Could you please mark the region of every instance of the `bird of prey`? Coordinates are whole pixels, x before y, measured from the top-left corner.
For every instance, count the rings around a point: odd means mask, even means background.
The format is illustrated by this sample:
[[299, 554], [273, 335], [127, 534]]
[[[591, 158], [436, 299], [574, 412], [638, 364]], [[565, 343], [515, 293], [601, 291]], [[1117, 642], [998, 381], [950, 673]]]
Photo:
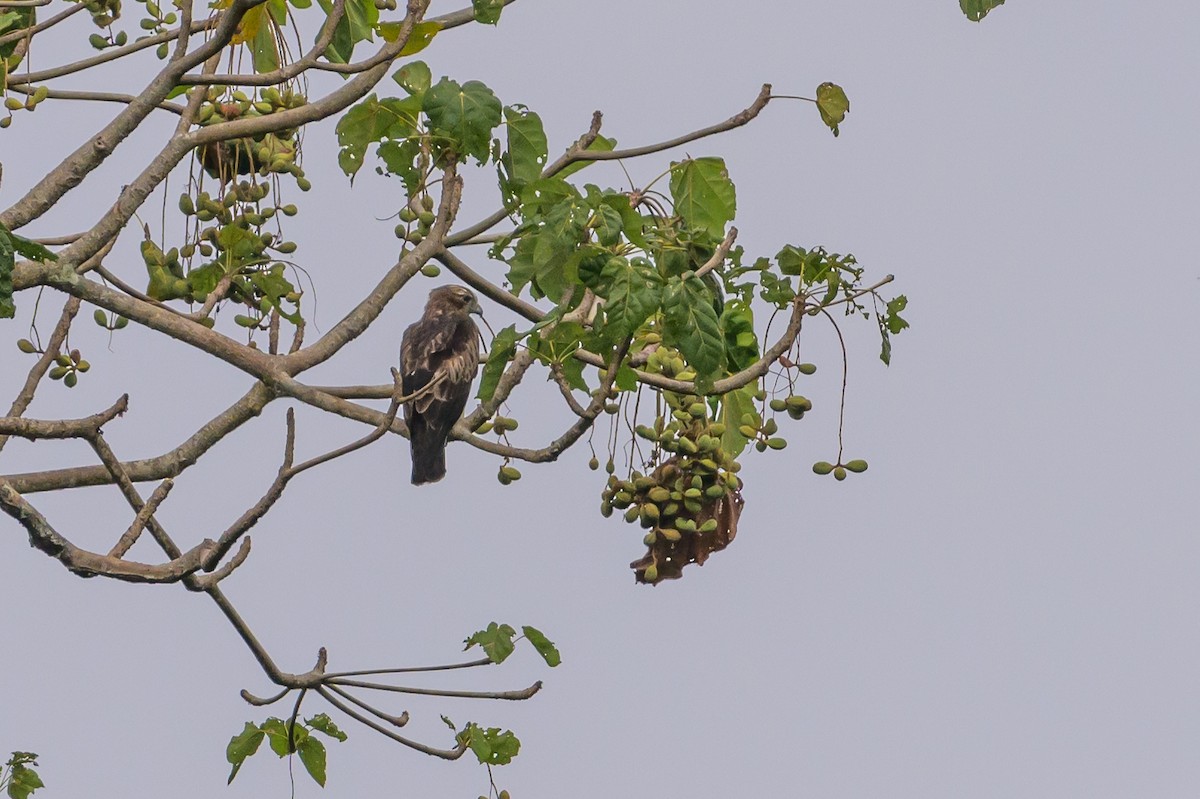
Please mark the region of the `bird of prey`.
[[448, 435], [464, 410], [479, 363], [479, 331], [469, 315], [482, 313], [473, 291], [457, 285], [445, 285], [431, 291], [422, 317], [404, 331], [401, 344], [402, 389], [406, 397], [426, 388], [422, 394], [405, 403], [405, 418], [409, 429], [412, 463], [411, 483], [417, 485], [438, 481], [445, 476], [445, 448]]

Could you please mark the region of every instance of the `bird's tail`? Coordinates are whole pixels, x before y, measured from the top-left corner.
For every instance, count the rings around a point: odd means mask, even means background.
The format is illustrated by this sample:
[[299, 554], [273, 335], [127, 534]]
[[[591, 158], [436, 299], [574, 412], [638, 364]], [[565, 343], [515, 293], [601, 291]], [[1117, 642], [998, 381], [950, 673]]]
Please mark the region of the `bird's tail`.
[[410, 423], [410, 438], [412, 463], [411, 482], [415, 485], [436, 482], [442, 479], [446, 474], [445, 449], [448, 431], [443, 431], [429, 425], [419, 416], [414, 416]]

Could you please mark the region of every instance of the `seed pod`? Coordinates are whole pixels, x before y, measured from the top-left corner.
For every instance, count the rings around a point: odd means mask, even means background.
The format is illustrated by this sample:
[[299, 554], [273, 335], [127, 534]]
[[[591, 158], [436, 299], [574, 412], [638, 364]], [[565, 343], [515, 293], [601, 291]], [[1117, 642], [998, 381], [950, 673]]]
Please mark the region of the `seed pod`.
[[687, 532], [695, 532], [697, 528], [695, 521], [689, 518], [680, 518], [676, 520], [676, 526], [680, 531]]
[[89, 43], [97, 50], [103, 50], [109, 46], [109, 41], [99, 34], [93, 33], [88, 38]]
[[31, 98], [34, 105], [38, 104], [48, 97], [49, 89], [45, 86], [39, 86], [34, 92]]
[[420, 270], [422, 275], [431, 278], [437, 278], [441, 273], [441, 269], [437, 264], [427, 263]]
[[656, 543], [657, 539], [656, 532], [652, 530], [645, 535], [643, 539], [643, 543], [647, 546], [652, 546]]
[[653, 525], [660, 517], [660, 511], [657, 505], [647, 502], [641, 506], [640, 513], [643, 523], [650, 522], [650, 524], [644, 524], [648, 527]]
[[279, 209], [283, 214], [290, 217], [295, 216], [298, 212], [298, 207], [294, 204], [288, 204], [280, 207]]
[[77, 373], [74, 371], [70, 371], [63, 377], [63, 382], [68, 388], [72, 388], [76, 385], [78, 380]]
[[302, 176], [298, 176], [296, 180], [298, 186], [301, 190], [306, 192], [310, 190], [312, 187], [311, 181], [306, 178]]
[[770, 439], [766, 442], [768, 447], [773, 450], [783, 450], [787, 445], [787, 441], [782, 438], [775, 437]]
[[114, 329], [122, 329], [127, 326], [129, 321], [128, 318], [118, 315], [114, 323]]
[[506, 475], [510, 480], [515, 481], [521, 479], [521, 472], [516, 468], [510, 465], [505, 465], [500, 468], [500, 472]]
[[599, 460], [594, 456], [588, 461], [588, 468], [593, 471], [598, 470], [599, 466]]
[[812, 468], [813, 472], [819, 475], [828, 475], [835, 469], [834, 465], [828, 462], [822, 461], [814, 463]]
[[773, 419], [769, 419], [763, 424], [762, 431], [763, 433], [768, 436], [772, 435], [778, 431], [778, 423]]
[[668, 517], [673, 516], [677, 514], [680, 506], [678, 502], [673, 501], [669, 503], [662, 508], [662, 517]]
[[710, 434], [718, 438], [722, 437], [726, 430], [726, 426], [722, 423], [715, 423], [709, 426], [709, 430]]
[[61, 354], [56, 355], [55, 360], [56, 364], [63, 367], [69, 367], [73, 365], [73, 362], [69, 355], [60, 353]]
[[704, 490], [704, 495], [709, 498], [717, 498], [722, 496], [727, 492], [724, 486], [717, 484], [715, 484]]
[[812, 409], [812, 402], [803, 396], [796, 395], [787, 398], [786, 403], [788, 409], [798, 409], [806, 412]]
[[718, 522], [714, 517], [704, 522], [697, 530], [701, 533], [706, 533], [715, 531], [718, 526]]
[[[22, 338], [17, 341], [17, 346], [20, 351], [27, 354], [31, 354], [37, 351], [33, 343], [27, 339]], [[103, 312], [97, 309], [97, 313], [103, 317]]]
[[777, 398], [770, 401], [769, 406], [772, 411], [780, 412], [786, 410], [787, 406], [785, 400]]
[[643, 579], [647, 582], [653, 583], [657, 582], [658, 574], [657, 565], [652, 563], [643, 570]]
[[758, 434], [758, 429], [750, 425], [742, 424], [738, 429], [741, 434], [747, 438], [755, 438]]
[[23, 101], [15, 97], [9, 97], [5, 98], [4, 103], [5, 108], [9, 110], [19, 110], [24, 109], [25, 105]]
[[662, 534], [663, 538], [670, 542], [674, 543], [680, 541], [682, 537], [680, 530], [672, 528], [660, 528], [659, 532]]
[[80, 359], [76, 364], [76, 370], [82, 373], [87, 372], [90, 368], [90, 363], [86, 360]]
[[868, 462], [862, 459], [854, 459], [844, 464], [845, 468], [850, 472], [859, 473], [865, 472], [868, 468]]
[[833, 473], [834, 477], [839, 481], [845, 480], [847, 475], [847, 471], [843, 466], [838, 466], [834, 468]]
[[637, 425], [635, 428], [635, 433], [642, 438], [652, 441], [658, 441], [658, 434], [651, 428], [645, 425]]
[[704, 494], [700, 488], [688, 488], [683, 494], [686, 499], [698, 499]]
[[670, 494], [669, 490], [661, 486], [656, 486], [648, 490], [648, 497], [652, 502], [661, 503], [666, 501], [670, 498]]
[[295, 252], [297, 248], [297, 243], [289, 241], [284, 241], [275, 246], [279, 252], [286, 254], [290, 254]]
[[638, 506], [630, 506], [624, 515], [624, 519], [628, 524], [638, 519], [640, 512]]
[[69, 371], [68, 367], [57, 366], [50, 369], [49, 374], [50, 379], [55, 380], [61, 380]]
[[606, 501], [602, 501], [600, 509], [601, 515], [605, 518], [610, 518], [613, 512], [613, 507], [610, 502]]
[[813, 375], [817, 370], [817, 366], [812, 363], [800, 363], [797, 368], [803, 375]]

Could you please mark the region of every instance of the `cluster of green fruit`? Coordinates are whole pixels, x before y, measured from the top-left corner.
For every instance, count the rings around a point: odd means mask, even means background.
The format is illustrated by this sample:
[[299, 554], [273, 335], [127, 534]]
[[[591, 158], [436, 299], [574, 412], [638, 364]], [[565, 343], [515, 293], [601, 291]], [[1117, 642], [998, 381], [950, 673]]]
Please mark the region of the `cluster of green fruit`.
[[[405, 243], [404, 247], [405, 251], [409, 244], [416, 245], [422, 242], [429, 234], [435, 218], [433, 197], [426, 193], [411, 198], [408, 202], [398, 213], [399, 222], [394, 229], [395, 236]], [[442, 270], [435, 264], [428, 263], [420, 269], [422, 274], [431, 278], [439, 276]]]
[[822, 476], [827, 475], [832, 473], [836, 480], [840, 481], [845, 480], [849, 472], [858, 473], [865, 472], [868, 468], [868, 464], [866, 460], [860, 459], [855, 459], [844, 463], [833, 464], [825, 461], [819, 461], [813, 464], [813, 472]]
[[4, 98], [4, 108], [10, 112], [6, 117], [0, 118], [0, 130], [9, 127], [13, 121], [11, 112], [22, 110], [33, 111], [37, 105], [48, 97], [49, 89], [44, 86], [40, 86], [23, 99], [11, 95]]
[[[218, 200], [210, 196], [208, 192], [202, 190], [195, 198], [186, 193], [179, 197], [179, 210], [186, 216], [195, 216], [201, 222], [217, 221], [222, 225], [236, 225], [244, 229], [258, 228], [278, 213], [291, 217], [299, 213], [295, 204], [260, 206], [271, 190], [268, 183], [252, 183], [243, 180], [237, 184], [230, 186]], [[286, 254], [296, 251], [295, 242], [276, 242], [272, 234], [262, 234], [268, 238], [263, 242]], [[218, 228], [210, 227], [200, 234], [201, 239], [215, 236]], [[201, 243], [200, 250], [207, 258], [210, 254]], [[186, 251], [185, 256], [190, 257], [191, 253]]]
[[[686, 535], [714, 533], [720, 524], [711, 512], [712, 507], [724, 497], [737, 491], [741, 484], [736, 474], [741, 465], [721, 446], [725, 425], [710, 418], [708, 405], [698, 396], [662, 392], [671, 414], [658, 416], [652, 425], [637, 425], [635, 433], [655, 446], [649, 462], [660, 464], [649, 474], [634, 471], [628, 480], [610, 476], [601, 495], [601, 514], [608, 518], [616, 510], [623, 510], [626, 522], [639, 522], [647, 532], [643, 542], [651, 548], [661, 540], [674, 544]], [[653, 583], [657, 578], [657, 568], [653, 564], [646, 568], [645, 579]], [[672, 370], [673, 364], [660, 362], [655, 366]], [[686, 370], [678, 370], [677, 375], [686, 375]], [[662, 461], [663, 452], [672, 454]]]
[[113, 331], [125, 328], [128, 325], [129, 319], [123, 316], [115, 314], [111, 316], [102, 309], [97, 308], [93, 315], [93, 319], [97, 325], [102, 327], [109, 331]]
[[[298, 146], [296, 128], [287, 128], [255, 136], [201, 145], [197, 153], [202, 166], [209, 175], [221, 181], [230, 181], [236, 175], [246, 175], [255, 172], [265, 177], [269, 174], [292, 174], [302, 192], [311, 189], [311, 183], [297, 162]], [[306, 96], [290, 89], [280, 90], [274, 86], [260, 89], [255, 99], [240, 90], [229, 91], [224, 87], [210, 87], [204, 101], [197, 111], [196, 124], [207, 126], [242, 118], [265, 116], [306, 105]]]
[[[81, 356], [80, 350], [74, 348], [68, 353], [58, 353], [54, 359], [54, 366], [50, 368], [48, 374], [51, 379], [56, 381], [60, 380], [69, 388], [73, 388], [77, 383], [79, 374], [87, 372], [91, 367], [90, 363]], [[27, 354], [40, 354], [44, 352], [28, 339], [22, 338], [17, 340], [17, 346], [20, 351]]]

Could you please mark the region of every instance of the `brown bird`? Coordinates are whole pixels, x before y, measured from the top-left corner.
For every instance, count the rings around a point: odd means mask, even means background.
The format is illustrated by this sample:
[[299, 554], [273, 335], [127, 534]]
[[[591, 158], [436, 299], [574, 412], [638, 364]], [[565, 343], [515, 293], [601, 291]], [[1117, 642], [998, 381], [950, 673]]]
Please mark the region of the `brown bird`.
[[438, 481], [445, 476], [445, 447], [449, 433], [462, 414], [470, 394], [471, 385], [478, 368], [480, 333], [469, 315], [482, 313], [474, 293], [461, 286], [445, 285], [431, 291], [422, 318], [405, 330], [401, 344], [402, 389], [406, 397], [428, 387], [421, 395], [405, 404], [405, 418], [409, 428], [412, 463], [411, 482], [416, 485]]

